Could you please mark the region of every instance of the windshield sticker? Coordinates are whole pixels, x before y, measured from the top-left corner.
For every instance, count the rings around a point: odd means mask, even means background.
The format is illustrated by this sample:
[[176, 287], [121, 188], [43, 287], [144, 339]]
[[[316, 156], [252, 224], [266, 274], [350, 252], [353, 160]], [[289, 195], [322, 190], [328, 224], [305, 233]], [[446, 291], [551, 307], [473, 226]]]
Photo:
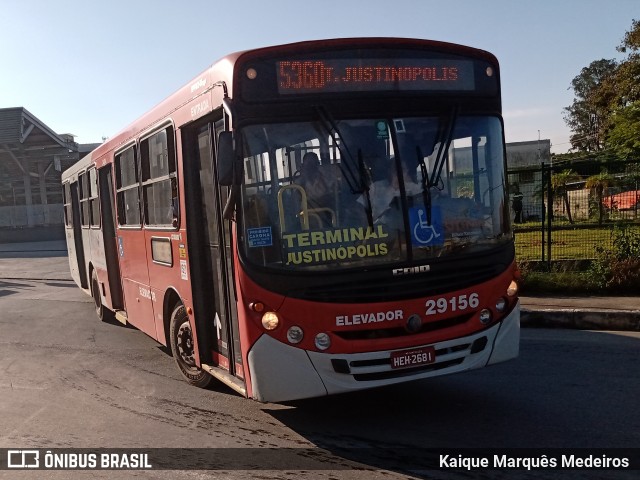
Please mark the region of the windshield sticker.
[[345, 228], [332, 230], [310, 231], [295, 233], [283, 233], [282, 237], [287, 265], [316, 265], [330, 262], [360, 259], [387, 255], [389, 250], [386, 240], [389, 236], [382, 224], [372, 227]]
[[419, 207], [414, 207], [409, 210], [409, 215], [412, 243], [417, 246], [431, 246], [444, 244], [444, 229], [440, 207], [433, 207], [431, 213], [431, 222], [429, 225], [426, 209], [423, 205]]
[[272, 236], [272, 230], [270, 226], [266, 227], [253, 228], [247, 229], [247, 238], [248, 244], [250, 248], [261, 247], [268, 247], [273, 245]]
[[461, 239], [469, 237], [476, 237], [482, 234], [482, 229], [484, 222], [482, 218], [482, 214], [480, 208], [472, 202], [468, 200], [465, 201], [462, 198], [455, 200], [457, 206], [450, 205], [445, 211], [444, 227], [446, 232], [451, 235], [452, 239]]
[[376, 122], [377, 138], [383, 140], [387, 140], [389, 137], [389, 132], [387, 124], [388, 123], [384, 120], [380, 120]]

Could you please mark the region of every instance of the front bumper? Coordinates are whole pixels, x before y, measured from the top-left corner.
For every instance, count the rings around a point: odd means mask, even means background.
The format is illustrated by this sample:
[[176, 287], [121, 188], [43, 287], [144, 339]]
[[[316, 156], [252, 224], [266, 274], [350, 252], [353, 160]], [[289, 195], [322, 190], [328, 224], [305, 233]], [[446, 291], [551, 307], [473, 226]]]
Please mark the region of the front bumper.
[[[390, 361], [391, 350], [352, 354], [330, 354], [303, 350], [277, 341], [265, 334], [254, 345], [249, 353], [249, 366], [253, 390], [253, 398], [260, 401], [278, 402], [348, 392], [465, 371], [505, 361], [517, 357], [519, 350], [520, 326], [520, 306], [519, 301], [513, 310], [501, 321], [488, 329], [463, 337], [424, 346], [433, 346], [436, 351], [436, 359], [434, 363], [406, 369], [392, 369]], [[420, 344], [411, 348], [421, 348]]]

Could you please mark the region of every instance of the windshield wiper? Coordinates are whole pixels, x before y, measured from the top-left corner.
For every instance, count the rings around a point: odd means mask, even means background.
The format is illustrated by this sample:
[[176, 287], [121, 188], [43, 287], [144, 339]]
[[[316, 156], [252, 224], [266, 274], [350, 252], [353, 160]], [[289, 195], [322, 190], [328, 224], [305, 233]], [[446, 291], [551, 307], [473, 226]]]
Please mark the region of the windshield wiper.
[[369, 226], [373, 229], [373, 214], [372, 205], [370, 197], [370, 190], [371, 180], [370, 173], [366, 164], [360, 148], [357, 153], [358, 158], [356, 162], [350, 150], [348, 145], [340, 131], [337, 124], [330, 114], [324, 106], [315, 106], [323, 127], [332, 138], [337, 146], [339, 141], [339, 150], [344, 153], [344, 162], [340, 162], [340, 169], [345, 173], [344, 177], [352, 193], [364, 195], [367, 218]]
[[444, 129], [442, 130], [438, 140], [440, 144], [436, 157], [434, 168], [428, 186], [431, 187], [435, 187], [440, 181], [442, 170], [446, 161], [446, 156], [448, 153], [453, 137], [453, 132], [458, 113], [458, 107], [454, 106], [447, 120], [447, 123]]
[[436, 154], [435, 161], [431, 176], [429, 176], [424, 156], [419, 146], [415, 147], [421, 171], [422, 180], [421, 178], [423, 200], [426, 212], [427, 225], [431, 227], [432, 215], [432, 205], [431, 188], [436, 187], [441, 180], [441, 175], [453, 137], [453, 132], [458, 112], [458, 107], [454, 106], [447, 120], [447, 124], [441, 129], [435, 144], [439, 144], [438, 150]]
[[371, 182], [370, 177], [370, 173], [364, 161], [362, 150], [358, 148], [358, 165], [360, 174], [360, 178], [363, 189], [363, 194], [365, 198], [365, 208], [367, 216], [368, 224], [373, 229], [373, 212], [371, 200], [370, 195], [370, 188]]
[[338, 145], [339, 150], [344, 153], [344, 157], [345, 162], [340, 162], [340, 169], [345, 173], [344, 177], [352, 193], [362, 194], [368, 186], [366, 186], [366, 181], [361, 170], [359, 161], [357, 164], [353, 156], [348, 145], [338, 127], [336, 122], [324, 106], [316, 105], [315, 109], [321, 121], [321, 124], [329, 135], [331, 136], [335, 144]]
[[431, 196], [430, 181], [425, 160], [421, 150], [420, 146], [416, 146], [416, 153], [419, 166], [420, 164], [421, 176], [421, 182], [423, 201], [425, 207], [427, 224], [429, 226], [431, 226], [432, 214]]

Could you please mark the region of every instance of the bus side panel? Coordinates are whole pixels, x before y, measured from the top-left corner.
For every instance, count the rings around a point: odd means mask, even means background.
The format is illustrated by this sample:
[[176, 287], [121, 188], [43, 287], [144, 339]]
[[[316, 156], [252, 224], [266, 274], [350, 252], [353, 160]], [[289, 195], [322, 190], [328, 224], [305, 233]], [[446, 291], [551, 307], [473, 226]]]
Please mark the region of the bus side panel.
[[120, 267], [122, 274], [122, 281], [128, 322], [148, 335], [155, 339], [156, 333], [153, 312], [152, 297], [149, 282], [145, 236], [141, 229], [130, 230], [120, 228], [118, 232], [118, 246], [120, 257]]
[[84, 248], [84, 275], [87, 280], [87, 288], [91, 289], [91, 271], [90, 267], [92, 260], [92, 247], [91, 243], [92, 238], [91, 233], [88, 227], [83, 226], [81, 229], [82, 241]]
[[95, 270], [100, 286], [100, 292], [102, 299], [102, 304], [111, 309], [110, 294], [106, 264], [103, 236], [101, 228], [92, 227], [91, 229], [86, 230], [90, 246], [90, 257], [86, 262]]
[[[174, 232], [145, 230], [145, 241], [147, 245], [147, 262], [149, 274], [149, 281], [155, 323], [153, 337], [162, 344], [166, 344], [164, 321], [164, 297], [169, 287], [176, 291], [185, 307], [190, 307], [192, 304], [189, 292], [189, 274], [187, 266], [184, 242], [185, 235], [181, 232]], [[171, 314], [175, 305], [168, 305], [168, 313]], [[159, 255], [153, 251], [163, 251], [162, 258], [153, 255]]]
[[66, 241], [68, 252], [68, 258], [71, 276], [75, 283], [79, 286], [81, 286], [80, 272], [78, 266], [78, 261], [76, 249], [76, 245], [73, 227], [69, 226], [65, 228]]

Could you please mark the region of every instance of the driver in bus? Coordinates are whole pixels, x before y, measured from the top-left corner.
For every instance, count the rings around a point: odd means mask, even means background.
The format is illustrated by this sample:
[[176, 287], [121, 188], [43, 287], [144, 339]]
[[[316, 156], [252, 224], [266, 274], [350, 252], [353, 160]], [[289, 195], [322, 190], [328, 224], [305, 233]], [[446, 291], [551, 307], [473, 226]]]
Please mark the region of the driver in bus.
[[[378, 167], [381, 171], [377, 174], [378, 178], [370, 185], [369, 193], [374, 221], [380, 219], [391, 210], [400, 208], [399, 200], [400, 192], [399, 182], [396, 170], [395, 161], [392, 155], [386, 164], [382, 168]], [[416, 195], [421, 191], [420, 186], [416, 180], [412, 179], [410, 175], [407, 171], [407, 167], [403, 162], [402, 167], [404, 182], [404, 188], [408, 196]], [[366, 207], [366, 199], [363, 194], [357, 202]]]

